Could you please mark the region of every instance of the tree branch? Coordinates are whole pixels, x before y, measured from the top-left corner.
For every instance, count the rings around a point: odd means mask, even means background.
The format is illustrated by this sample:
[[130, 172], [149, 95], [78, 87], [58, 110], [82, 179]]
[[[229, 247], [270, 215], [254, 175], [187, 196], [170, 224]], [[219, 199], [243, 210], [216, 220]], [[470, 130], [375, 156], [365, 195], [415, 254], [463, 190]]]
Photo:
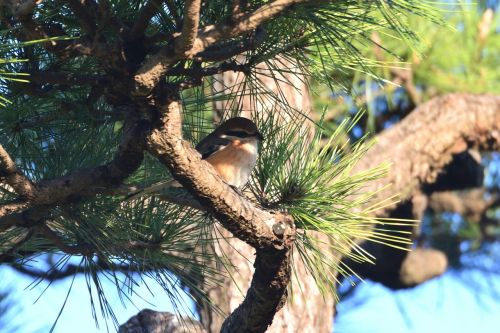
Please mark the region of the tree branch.
[[[204, 27], [197, 31], [197, 38], [191, 43], [192, 47], [189, 52], [189, 56], [195, 55], [203, 51], [208, 47], [216, 43], [224, 40], [241, 36], [254, 30], [260, 25], [279, 15], [284, 11], [293, 5], [310, 2], [315, 3], [322, 2], [318, 0], [309, 1], [305, 0], [277, 0], [261, 6], [253, 12], [241, 15], [239, 19], [230, 21], [233, 23], [221, 23]], [[172, 65], [183, 58], [180, 54], [175, 51], [179, 42], [178, 40], [187, 36], [175, 35], [173, 43], [164, 47], [157, 53], [148, 59], [137, 72], [134, 78], [135, 82], [135, 94], [141, 96], [146, 96], [151, 92]], [[194, 33], [190, 30], [190, 39]], [[189, 27], [194, 26], [191, 23]]]
[[192, 50], [197, 39], [196, 38], [198, 33], [199, 19], [201, 4], [201, 0], [186, 0], [184, 11], [183, 23], [182, 32], [180, 36], [176, 39], [174, 49], [176, 54], [184, 58], [191, 58], [194, 54], [190, 51]]
[[135, 40], [143, 35], [151, 19], [158, 11], [161, 7], [163, 0], [149, 0], [141, 9], [135, 22], [131, 30], [130, 29], [129, 37], [131, 40]]
[[[390, 161], [393, 167], [386, 178], [367, 184], [366, 191], [374, 191], [380, 189], [388, 184], [393, 184], [386, 189], [377, 193], [375, 200], [399, 195], [400, 200], [410, 199], [425, 184], [432, 184], [446, 165], [450, 163], [454, 155], [472, 148], [477, 148], [485, 150], [498, 150], [500, 146], [500, 97], [488, 95], [477, 95], [461, 93], [455, 93], [433, 99], [419, 106], [398, 124], [376, 136], [376, 144], [367, 153], [358, 164], [355, 171], [366, 170], [385, 161]], [[396, 205], [391, 205], [379, 210], [376, 214], [385, 215], [394, 209]]]
[[255, 270], [250, 287], [242, 304], [227, 317], [222, 326], [221, 333], [244, 332], [265, 332], [273, 320], [276, 311], [282, 308], [286, 301], [286, 289], [290, 279], [290, 251], [283, 251], [276, 253], [269, 253], [258, 249], [254, 265]]
[[9, 155], [0, 143], [0, 178], [4, 178], [8, 185], [10, 185], [14, 190], [17, 193], [24, 199], [29, 200], [33, 198], [37, 193], [36, 189], [32, 183], [22, 172], [18, 170], [14, 162]]
[[[295, 236], [295, 231], [291, 217], [279, 213], [274, 215], [256, 207], [239, 195], [222, 180], [208, 162], [201, 160], [200, 156], [181, 136], [181, 104], [177, 97], [159, 90], [154, 101], [160, 114], [159, 122], [147, 140], [148, 150], [162, 162], [170, 171], [175, 179], [189, 192], [228, 230], [236, 237], [253, 246], [258, 251], [255, 266], [256, 272], [243, 304], [227, 318], [226, 331], [234, 328], [238, 331], [264, 332], [277, 310], [283, 306], [286, 298], [286, 287], [290, 279], [289, 253]], [[266, 298], [261, 298], [261, 294], [267, 294]], [[243, 318], [252, 318], [252, 320], [240, 320]]]
[[35, 184], [37, 192], [29, 202], [22, 202], [10, 203], [0, 206], [0, 231], [5, 230], [13, 225], [27, 223], [29, 224], [32, 219], [27, 212], [13, 213], [17, 210], [33, 207], [34, 212], [40, 213], [43, 210], [39, 207], [45, 207], [70, 200], [77, 200], [82, 197], [91, 196], [102, 191], [104, 189], [114, 188], [120, 186], [121, 182], [139, 167], [143, 159], [144, 141], [149, 126], [143, 122], [139, 122], [132, 124], [126, 124], [123, 132], [123, 136], [117, 153], [112, 161], [104, 165], [92, 168], [77, 171], [65, 176], [51, 180], [45, 180]]
[[241, 15], [241, 17], [229, 24], [224, 22], [214, 25], [204, 27], [198, 37], [203, 41], [204, 48], [217, 42], [231, 38], [237, 37], [254, 30], [260, 25], [281, 14], [291, 6], [304, 3], [319, 3], [322, 1], [300, 0], [276, 0], [260, 7], [253, 12]]

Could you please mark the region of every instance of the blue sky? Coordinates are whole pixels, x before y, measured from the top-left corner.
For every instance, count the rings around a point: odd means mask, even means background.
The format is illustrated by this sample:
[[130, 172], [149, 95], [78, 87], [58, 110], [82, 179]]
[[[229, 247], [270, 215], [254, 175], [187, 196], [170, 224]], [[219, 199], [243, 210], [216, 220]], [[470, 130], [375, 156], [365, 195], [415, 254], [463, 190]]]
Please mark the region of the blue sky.
[[392, 291], [378, 283], [368, 282], [362, 284], [357, 287], [351, 296], [343, 300], [337, 307], [338, 313], [335, 323], [335, 333], [469, 333], [473, 332], [488, 333], [500, 333], [500, 272], [490, 273], [477, 269], [452, 270], [440, 277], [411, 289]]
[[[2, 266], [0, 272], [1, 290], [10, 290], [9, 299], [14, 302], [15, 307], [10, 313], [12, 320], [11, 326], [16, 326], [15, 333], [25, 333], [48, 332], [56, 319], [65, 299], [72, 282], [71, 277], [52, 284], [46, 289], [47, 283], [43, 282], [35, 286], [31, 285], [34, 279], [18, 273], [7, 266]], [[91, 312], [90, 299], [84, 276], [80, 274], [75, 279], [72, 290], [68, 297], [65, 307], [54, 331], [56, 333], [82, 333], [107, 332], [105, 321], [101, 316], [99, 322], [100, 327], [97, 328]], [[143, 284], [136, 289], [138, 295], [132, 297], [133, 305], [129, 302], [123, 304], [117, 296], [115, 284], [103, 277], [102, 281], [103, 287], [119, 322], [122, 323], [141, 309], [147, 308], [159, 311], [172, 311], [173, 307], [166, 293], [155, 281], [146, 279], [147, 287]], [[188, 297], [184, 297], [186, 309], [181, 309], [184, 314], [191, 314], [193, 310], [193, 304]], [[110, 332], [116, 332], [111, 321], [109, 319]], [[29, 316], [30, 320], [24, 320], [24, 316]], [[97, 296], [93, 300], [97, 303]], [[99, 314], [98, 304], [96, 310]]]
[[[368, 281], [359, 285], [349, 297], [344, 298], [338, 306], [338, 315], [335, 322], [335, 333], [468, 333], [472, 332], [489, 333], [499, 333], [500, 321], [500, 275], [477, 269], [452, 270], [441, 276], [415, 288], [393, 292], [379, 284]], [[11, 268], [3, 267], [0, 271], [2, 286], [15, 288], [10, 297], [18, 304], [11, 324], [19, 326], [15, 333], [47, 332], [56, 318], [71, 283], [71, 278], [64, 280], [49, 287], [36, 303], [35, 301], [46, 286], [39, 285], [31, 289], [25, 289], [33, 279], [17, 274]], [[67, 332], [82, 333], [107, 332], [103, 320], [100, 328], [96, 328], [91, 314], [88, 294], [83, 276], [78, 276], [64, 310], [54, 332]], [[151, 280], [149, 286], [151, 292], [144, 286], [139, 287], [138, 292], [144, 299], [132, 297], [136, 307], [129, 305], [125, 308], [117, 297], [113, 297], [114, 285], [109, 281], [104, 283], [104, 287], [111, 297], [111, 302], [119, 321], [124, 322], [140, 308], [150, 308], [163, 311], [173, 309], [164, 291]], [[186, 298], [187, 307], [183, 313], [192, 312], [192, 303]], [[30, 323], [23, 320], [24, 315], [30, 315]]]

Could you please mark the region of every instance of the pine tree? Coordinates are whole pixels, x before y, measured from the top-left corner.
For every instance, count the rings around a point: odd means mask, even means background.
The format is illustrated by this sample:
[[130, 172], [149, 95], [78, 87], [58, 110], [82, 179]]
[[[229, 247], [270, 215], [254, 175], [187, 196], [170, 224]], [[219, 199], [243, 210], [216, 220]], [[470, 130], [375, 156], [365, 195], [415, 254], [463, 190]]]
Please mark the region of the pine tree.
[[[372, 43], [371, 32], [390, 31], [401, 40], [414, 41], [416, 37], [405, 21], [410, 13], [434, 19], [428, 6], [420, 1], [291, 1], [117, 1], [70, 1], [66, 2], [8, 1], [1, 5], [3, 58], [26, 61], [5, 63], [5, 73], [28, 73], [28, 83], [6, 74], [2, 76], [4, 104], [8, 104], [0, 113], [0, 174], [2, 194], [0, 209], [0, 259], [19, 267], [41, 253], [60, 253], [50, 271], [33, 273], [41, 278], [54, 279], [82, 272], [88, 276], [89, 288], [97, 288], [102, 311], [115, 318], [99, 282], [105, 276], [115, 280], [123, 295], [133, 292], [134, 280], [143, 275], [153, 277], [176, 300], [180, 290], [172, 287], [181, 284], [202, 304], [213, 304], [204, 291], [230, 273], [231, 264], [213, 247], [229, 236], [221, 227], [256, 250], [255, 272], [244, 302], [222, 323], [222, 332], [265, 331], [277, 311], [284, 305], [293, 269], [291, 258], [299, 258], [323, 292], [334, 292], [337, 272], [351, 274], [350, 268], [337, 261], [343, 255], [356, 262], [373, 262], [373, 258], [356, 244], [361, 238], [404, 249], [408, 244], [406, 233], [384, 232], [384, 228], [373, 230], [374, 225], [408, 226], [409, 222], [373, 217], [372, 212], [392, 203], [392, 199], [373, 201], [380, 189], [366, 190], [364, 185], [387, 174], [385, 163], [361, 172], [355, 167], [373, 143], [363, 139], [347, 148], [347, 134], [359, 117], [337, 124], [332, 132], [326, 132], [321, 119], [315, 126], [302, 126], [309, 121], [308, 114], [282, 96], [283, 92], [271, 90], [262, 78], [267, 76], [278, 88], [287, 74], [300, 78], [307, 86], [311, 80], [342, 89], [346, 84], [331, 77], [331, 71], [346, 72], [356, 68], [374, 77], [373, 62], [363, 57], [357, 44]], [[222, 120], [249, 111], [266, 138], [251, 182], [243, 193], [234, 192], [191, 147], [212, 130], [213, 104], [222, 103], [217, 115]], [[184, 188], [127, 201], [128, 195], [157, 182], [174, 178]], [[220, 75], [229, 72], [241, 73], [243, 89], [232, 89]], [[79, 265], [66, 264], [72, 255], [82, 256]], [[246, 98], [253, 102], [246, 107], [238, 102]], [[117, 272], [125, 273], [123, 282]], [[327, 238], [321, 242], [318, 232]]]

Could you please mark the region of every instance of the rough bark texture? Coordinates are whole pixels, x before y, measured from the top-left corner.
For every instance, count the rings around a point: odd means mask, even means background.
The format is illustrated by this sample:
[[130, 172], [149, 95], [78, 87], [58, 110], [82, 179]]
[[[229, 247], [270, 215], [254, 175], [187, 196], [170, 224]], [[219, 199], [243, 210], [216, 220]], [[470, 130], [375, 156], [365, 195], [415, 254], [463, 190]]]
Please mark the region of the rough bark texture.
[[[440, 173], [446, 165], [452, 161], [453, 156], [474, 147], [489, 150], [498, 150], [500, 145], [500, 97], [496, 96], [455, 93], [436, 98], [418, 107], [398, 124], [376, 136], [376, 144], [364, 157], [357, 166], [355, 170], [364, 170], [388, 160], [392, 165], [388, 176], [383, 179], [369, 184], [368, 190], [380, 189], [387, 184], [392, 184], [389, 188], [378, 193], [377, 197], [382, 200], [398, 193], [401, 200], [406, 200], [412, 197], [423, 185], [435, 182]], [[393, 210], [395, 205], [383, 208], [378, 214], [383, 215]]]
[[[398, 195], [402, 203], [390, 206], [378, 211], [379, 215], [403, 218], [420, 218], [429, 203], [428, 194], [432, 194], [430, 198], [430, 207], [439, 209], [435, 198], [444, 196], [433, 192], [468, 188], [481, 185], [476, 178], [482, 178], [476, 150], [498, 150], [500, 145], [500, 96], [463, 94], [457, 93], [436, 98], [418, 107], [398, 124], [376, 136], [376, 143], [357, 166], [358, 171], [385, 161], [393, 162], [388, 177], [369, 184], [368, 190], [379, 189], [391, 183], [390, 187], [378, 193], [378, 200]], [[378, 264], [374, 266], [348, 262], [363, 277], [372, 279], [393, 288], [405, 288], [443, 273], [448, 265], [444, 253], [434, 250], [430, 252], [419, 250], [408, 255], [403, 252], [372, 243], [364, 243], [363, 247], [375, 255]], [[466, 214], [477, 208], [468, 203], [460, 208]], [[418, 239], [419, 223], [413, 227], [413, 238]], [[484, 203], [480, 214], [485, 212], [484, 208], [493, 203]], [[453, 203], [449, 201], [445, 204], [450, 208]]]
[[190, 318], [181, 318], [181, 320], [173, 314], [168, 312], [159, 312], [147, 309], [141, 311], [136, 315], [130, 318], [127, 322], [120, 326], [118, 333], [203, 333], [207, 332], [203, 328], [200, 323]]

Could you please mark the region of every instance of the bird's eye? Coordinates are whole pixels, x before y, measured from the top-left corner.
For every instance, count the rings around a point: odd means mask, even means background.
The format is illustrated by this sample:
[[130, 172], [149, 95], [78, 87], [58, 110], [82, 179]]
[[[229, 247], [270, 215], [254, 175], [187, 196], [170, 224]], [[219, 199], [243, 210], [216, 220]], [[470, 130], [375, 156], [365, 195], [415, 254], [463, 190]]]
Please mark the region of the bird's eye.
[[229, 136], [237, 137], [241, 138], [245, 138], [249, 136], [250, 135], [247, 132], [243, 131], [234, 130], [236, 131], [228, 131], [225, 133]]

